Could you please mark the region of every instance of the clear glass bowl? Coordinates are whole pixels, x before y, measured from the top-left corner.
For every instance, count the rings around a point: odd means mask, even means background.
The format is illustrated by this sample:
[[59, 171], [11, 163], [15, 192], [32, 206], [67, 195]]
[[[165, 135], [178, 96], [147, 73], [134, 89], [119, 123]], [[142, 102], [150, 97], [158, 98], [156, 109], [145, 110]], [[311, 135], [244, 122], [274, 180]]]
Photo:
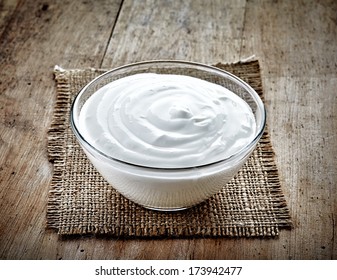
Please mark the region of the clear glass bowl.
[[[255, 90], [242, 80], [232, 74], [217, 68], [197, 63], [182, 61], [147, 61], [123, 66], [109, 71], [99, 76], [84, 87], [78, 94], [73, 103], [71, 111], [71, 127], [79, 143], [89, 159], [101, 175], [119, 192], [127, 198], [147, 208], [166, 211], [174, 211], [189, 208], [209, 198], [221, 190], [224, 185], [234, 177], [253, 151], [262, 135], [265, 127], [266, 117], [265, 107]], [[223, 86], [236, 94], [248, 103], [254, 114], [256, 122], [256, 135], [250, 143], [229, 158], [202, 166], [183, 168], [161, 168], [141, 166], [118, 160], [105, 154], [96, 147], [92, 146], [83, 136], [79, 127], [79, 115], [86, 100], [100, 88], [113, 81], [137, 73], [179, 74], [199, 78]]]

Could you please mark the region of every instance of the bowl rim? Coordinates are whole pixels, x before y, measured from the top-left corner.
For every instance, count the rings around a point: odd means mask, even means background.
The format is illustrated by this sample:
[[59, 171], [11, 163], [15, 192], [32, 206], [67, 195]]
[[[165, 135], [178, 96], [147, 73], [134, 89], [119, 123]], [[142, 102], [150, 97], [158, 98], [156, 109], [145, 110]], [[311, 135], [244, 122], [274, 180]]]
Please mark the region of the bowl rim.
[[[266, 108], [261, 98], [255, 90], [247, 83], [235, 75], [225, 70], [223, 70], [214, 66], [201, 63], [184, 60], [146, 60], [127, 64], [110, 69], [96, 77], [79, 90], [72, 102], [70, 110], [70, 125], [73, 132], [79, 142], [82, 146], [83, 143], [105, 158], [121, 164], [147, 170], [172, 171], [180, 171], [206, 168], [217, 165], [230, 162], [247, 153], [254, 147], [263, 135], [266, 125]], [[127, 68], [150, 65], [154, 65], [155, 64], [182, 64], [186, 66], [191, 66], [214, 72], [221, 75], [224, 75], [232, 81], [241, 86], [248, 92], [250, 93], [257, 104], [258, 109], [261, 111], [261, 120], [259, 124], [259, 129], [256, 133], [254, 139], [235, 153], [226, 158], [209, 163], [200, 165], [183, 167], [160, 167], [141, 165], [121, 160], [108, 155], [103, 152], [88, 142], [80, 132], [74, 118], [75, 108], [80, 98], [83, 94], [91, 85], [104, 78], [104, 77]]]

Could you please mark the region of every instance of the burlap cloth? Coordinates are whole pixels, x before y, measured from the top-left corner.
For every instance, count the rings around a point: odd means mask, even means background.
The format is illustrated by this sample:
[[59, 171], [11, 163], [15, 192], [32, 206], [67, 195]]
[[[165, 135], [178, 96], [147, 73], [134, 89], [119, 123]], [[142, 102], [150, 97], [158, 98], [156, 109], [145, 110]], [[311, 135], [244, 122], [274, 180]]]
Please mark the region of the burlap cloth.
[[[231, 182], [223, 186], [222, 190], [207, 201], [187, 210], [173, 213], [159, 212], [145, 209], [123, 197], [99, 175], [83, 153], [71, 131], [69, 124], [70, 109], [73, 98], [84, 85], [104, 71], [92, 69], [78, 69], [66, 70], [56, 66], [54, 72], [57, 85], [57, 94], [55, 108], [52, 122], [48, 135], [48, 148], [49, 158], [54, 167], [47, 210], [47, 227], [55, 229], [60, 235], [83, 234], [100, 234], [118, 237], [214, 237], [237, 236], [248, 237], [256, 236], [263, 237], [270, 237], [277, 236], [281, 228], [290, 227], [291, 223], [285, 199], [281, 189], [277, 168], [274, 161], [274, 153], [267, 130], [264, 134], [255, 151], [239, 173]], [[263, 99], [259, 65], [258, 60], [244, 63], [237, 63], [228, 65], [220, 64], [215, 65], [240, 77], [251, 85], [260, 95]]]

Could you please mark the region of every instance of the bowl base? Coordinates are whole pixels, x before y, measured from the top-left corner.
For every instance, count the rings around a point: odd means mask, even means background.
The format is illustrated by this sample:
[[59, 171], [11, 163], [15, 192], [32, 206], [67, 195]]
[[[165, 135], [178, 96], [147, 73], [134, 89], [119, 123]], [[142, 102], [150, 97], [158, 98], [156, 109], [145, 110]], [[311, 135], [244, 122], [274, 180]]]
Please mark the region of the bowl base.
[[140, 205], [143, 207], [150, 210], [164, 212], [176, 212], [185, 210], [192, 207], [193, 206], [189, 207], [167, 207], [169, 208], [161, 207], [155, 207]]

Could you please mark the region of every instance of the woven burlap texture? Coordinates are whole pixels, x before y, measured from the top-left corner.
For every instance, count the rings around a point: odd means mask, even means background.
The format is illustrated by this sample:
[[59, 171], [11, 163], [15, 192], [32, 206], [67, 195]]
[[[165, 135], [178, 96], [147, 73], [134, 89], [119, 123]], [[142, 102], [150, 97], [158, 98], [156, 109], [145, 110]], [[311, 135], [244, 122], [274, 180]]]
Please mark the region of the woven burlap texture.
[[[187, 210], [171, 213], [148, 210], [128, 200], [121, 195], [100, 176], [88, 160], [78, 144], [70, 128], [69, 119], [71, 104], [75, 96], [82, 87], [104, 71], [95, 69], [73, 69], [67, 70], [56, 66], [54, 71], [57, 88], [56, 102], [53, 118], [48, 135], [48, 150], [49, 158], [54, 167], [47, 208], [47, 227], [55, 229], [60, 235], [85, 234], [109, 235], [115, 237], [218, 237], [270, 237], [277, 236], [281, 228], [289, 227], [291, 223], [289, 213], [281, 187], [274, 159], [274, 154], [269, 135], [266, 131], [253, 154], [234, 179], [224, 186], [221, 191], [205, 202]], [[260, 71], [258, 60], [249, 62], [229, 64], [217, 64], [216, 66], [237, 75], [251, 85], [263, 99]]]

